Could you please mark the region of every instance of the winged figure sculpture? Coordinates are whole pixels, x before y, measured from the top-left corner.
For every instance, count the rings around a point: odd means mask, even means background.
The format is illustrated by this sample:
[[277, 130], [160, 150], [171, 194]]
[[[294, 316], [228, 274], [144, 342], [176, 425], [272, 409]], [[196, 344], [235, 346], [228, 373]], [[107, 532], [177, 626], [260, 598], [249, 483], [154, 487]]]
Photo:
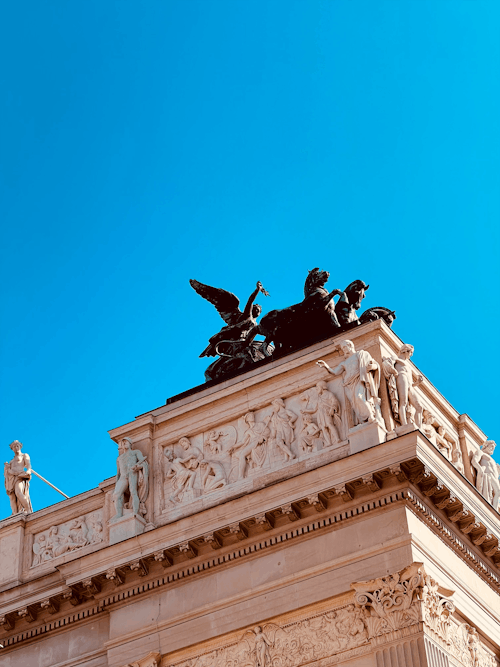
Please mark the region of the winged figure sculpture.
[[[216, 309], [226, 324], [220, 331], [209, 339], [209, 345], [201, 352], [200, 357], [209, 357], [218, 356], [226, 358], [254, 361], [264, 358], [264, 354], [259, 351], [263, 344], [253, 342], [255, 337], [259, 332], [257, 320], [262, 311], [262, 307], [254, 303], [255, 299], [260, 292], [266, 296], [270, 295], [258, 281], [255, 289], [250, 296], [243, 311], [239, 307], [240, 303], [238, 297], [226, 290], [206, 285], [192, 278], [189, 283], [199, 295], [214, 305]], [[206, 379], [214, 379], [221, 374], [231, 370], [227, 363], [220, 365], [219, 360], [207, 368]], [[235, 364], [231, 364], [232, 370], [236, 370]], [[238, 363], [236, 367], [241, 368], [243, 363]]]

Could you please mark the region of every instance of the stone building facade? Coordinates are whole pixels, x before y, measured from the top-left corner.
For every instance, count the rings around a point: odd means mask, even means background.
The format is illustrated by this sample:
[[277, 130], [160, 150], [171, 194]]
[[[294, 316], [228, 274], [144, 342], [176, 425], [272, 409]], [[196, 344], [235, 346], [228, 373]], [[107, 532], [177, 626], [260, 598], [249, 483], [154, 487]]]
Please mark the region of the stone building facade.
[[[104, 480], [98, 488], [32, 514], [17, 514], [0, 522], [0, 667], [324, 667], [341, 664], [357, 667], [497, 667], [500, 656], [500, 521], [494, 479], [488, 488], [482, 477], [481, 458], [486, 437], [465, 413], [460, 415], [402, 353], [402, 342], [380, 319], [258, 367], [209, 388], [200, 388], [109, 432], [122, 451], [136, 451], [140, 506], [135, 512], [125, 491], [123, 517], [115, 517], [115, 477]], [[338, 344], [347, 337], [353, 342], [355, 351]], [[405, 371], [410, 379], [405, 399], [402, 381]], [[338, 374], [328, 373], [321, 360]]]

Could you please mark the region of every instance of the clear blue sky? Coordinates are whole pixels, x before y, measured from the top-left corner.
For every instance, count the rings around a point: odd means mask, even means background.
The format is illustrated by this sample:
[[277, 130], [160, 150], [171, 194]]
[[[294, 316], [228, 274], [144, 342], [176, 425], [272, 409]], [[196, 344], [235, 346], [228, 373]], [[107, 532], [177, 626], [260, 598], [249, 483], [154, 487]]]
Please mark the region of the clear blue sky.
[[[72, 496], [115, 474], [116, 448], [106, 431], [164, 403], [167, 397], [201, 383], [206, 362], [197, 356], [221, 324], [215, 311], [189, 288], [189, 277], [234, 291], [243, 301], [259, 279], [273, 296], [261, 302], [267, 310], [300, 301], [306, 271], [316, 265], [331, 271], [330, 287], [343, 288], [356, 277], [371, 283], [365, 306], [386, 305], [397, 310], [396, 334], [415, 345], [415, 362], [459, 412], [467, 412], [490, 437], [499, 440], [498, 407], [500, 160], [500, 7], [499, 1], [391, 0], [136, 1], [3, 2], [0, 29], [1, 85], [0, 212], [3, 224], [1, 251], [1, 399], [0, 440], [5, 461], [10, 458], [9, 442], [22, 440], [35, 468]], [[35, 479], [31, 487], [35, 509], [55, 502], [60, 498]], [[0, 517], [10, 514], [7, 496], [0, 492]]]

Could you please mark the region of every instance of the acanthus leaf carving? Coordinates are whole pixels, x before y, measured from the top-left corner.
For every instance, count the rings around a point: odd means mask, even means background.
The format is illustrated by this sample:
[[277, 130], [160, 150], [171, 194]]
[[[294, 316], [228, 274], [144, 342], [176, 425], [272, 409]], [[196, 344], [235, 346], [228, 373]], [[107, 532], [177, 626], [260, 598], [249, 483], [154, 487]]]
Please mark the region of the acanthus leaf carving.
[[449, 642], [450, 626], [450, 618], [455, 609], [453, 603], [446, 598], [454, 593], [439, 586], [425, 571], [422, 563], [414, 563], [408, 567], [398, 572], [369, 581], [352, 583], [351, 587], [356, 591], [356, 604], [365, 611], [369, 638], [376, 637], [417, 624], [422, 621], [445, 641]]
[[368, 635], [363, 612], [353, 604], [345, 605], [287, 625], [283, 627], [275, 623], [266, 623], [248, 629], [234, 642], [210, 651], [196, 655], [169, 667], [241, 667], [270, 667], [274, 666], [295, 667], [369, 644]]

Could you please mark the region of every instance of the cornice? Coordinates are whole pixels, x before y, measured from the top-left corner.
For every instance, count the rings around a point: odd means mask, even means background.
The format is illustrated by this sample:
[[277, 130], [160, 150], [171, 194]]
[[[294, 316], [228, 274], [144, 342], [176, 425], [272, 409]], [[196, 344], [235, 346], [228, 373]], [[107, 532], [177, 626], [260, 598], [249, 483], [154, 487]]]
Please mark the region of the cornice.
[[[163, 549], [152, 549], [114, 568], [108, 566], [86, 577], [77, 578], [61, 592], [61, 583], [49, 593], [45, 590], [41, 599], [26, 599], [5, 610], [0, 618], [7, 633], [12, 632], [16, 622], [27, 623], [26, 629], [2, 639], [5, 646], [11, 646], [105, 611], [110, 607], [136, 596], [242, 558], [255, 557], [259, 552], [298, 538], [305, 538], [312, 533], [351, 521], [369, 513], [386, 511], [389, 505], [401, 504], [408, 507], [432, 528], [491, 588], [500, 594], [500, 562], [499, 535], [492, 533], [460, 497], [459, 493], [442, 482], [436, 469], [414, 457], [357, 478], [319, 490], [233, 523], [219, 526], [211, 531]], [[47, 612], [58, 617], [31, 628], [38, 616]], [[159, 563], [164, 573], [158, 573]], [[394, 488], [397, 479], [400, 488]]]

